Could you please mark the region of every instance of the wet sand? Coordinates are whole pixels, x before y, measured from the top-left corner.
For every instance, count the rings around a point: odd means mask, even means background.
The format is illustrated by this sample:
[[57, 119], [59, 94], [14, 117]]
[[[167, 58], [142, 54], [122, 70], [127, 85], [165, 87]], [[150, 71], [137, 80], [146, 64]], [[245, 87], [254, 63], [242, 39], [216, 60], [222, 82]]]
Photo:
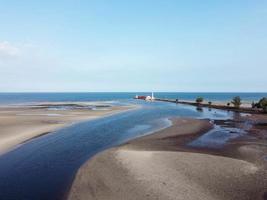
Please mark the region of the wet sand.
[[[114, 106], [108, 107], [104, 105], [99, 104], [97, 105], [99, 109], [89, 109], [82, 104], [60, 103], [48, 103], [50, 102], [44, 104], [27, 106], [26, 105], [14, 106], [0, 106], [0, 154], [2, 154], [22, 143], [32, 138], [54, 131], [59, 128], [78, 122], [85, 120], [89, 120], [123, 111], [134, 107], [129, 106]], [[73, 109], [56, 109], [65, 106], [73, 106]]]
[[[81, 167], [77, 174], [70, 191], [68, 199], [75, 200], [97, 200], [132, 200], [149, 199], [196, 200], [232, 200], [236, 199], [247, 200], [260, 200], [267, 198], [267, 177], [266, 164], [252, 161], [247, 154], [242, 153], [247, 148], [245, 143], [237, 140], [228, 146], [221, 152], [216, 152], [203, 149], [202, 150], [189, 148], [185, 144], [212, 128], [212, 124], [208, 120], [185, 119], [173, 119], [173, 126], [165, 129], [154, 134], [139, 138], [119, 147], [105, 151], [95, 156]], [[256, 155], [260, 154], [253, 151]], [[243, 147], [243, 151], [239, 149]]]

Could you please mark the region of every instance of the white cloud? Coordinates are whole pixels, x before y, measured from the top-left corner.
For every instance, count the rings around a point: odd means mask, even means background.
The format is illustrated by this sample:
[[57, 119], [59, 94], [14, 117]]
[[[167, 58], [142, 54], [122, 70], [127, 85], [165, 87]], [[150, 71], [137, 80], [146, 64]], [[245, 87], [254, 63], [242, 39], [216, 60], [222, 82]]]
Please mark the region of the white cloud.
[[2, 43], [0, 40], [0, 59], [5, 59], [12, 58], [16, 57], [19, 53], [19, 48], [13, 45], [6, 41], [2, 41]]

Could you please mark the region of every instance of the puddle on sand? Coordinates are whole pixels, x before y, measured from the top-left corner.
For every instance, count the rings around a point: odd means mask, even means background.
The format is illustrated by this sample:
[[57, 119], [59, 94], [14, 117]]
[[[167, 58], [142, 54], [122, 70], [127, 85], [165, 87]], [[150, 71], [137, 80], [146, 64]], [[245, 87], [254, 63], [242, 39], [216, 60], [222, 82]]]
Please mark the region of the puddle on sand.
[[238, 128], [228, 127], [222, 127], [218, 125], [215, 125], [213, 129], [189, 143], [188, 146], [194, 147], [207, 148], [213, 148], [217, 149], [218, 148], [222, 148], [229, 140], [245, 135], [247, 132]]

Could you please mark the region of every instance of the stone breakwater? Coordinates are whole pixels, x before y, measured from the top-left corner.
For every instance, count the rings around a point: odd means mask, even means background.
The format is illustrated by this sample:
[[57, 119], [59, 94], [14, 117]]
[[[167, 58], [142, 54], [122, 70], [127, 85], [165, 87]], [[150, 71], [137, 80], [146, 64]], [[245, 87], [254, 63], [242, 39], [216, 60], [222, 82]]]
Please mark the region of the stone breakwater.
[[190, 105], [198, 107], [205, 107], [219, 109], [232, 111], [237, 112], [249, 113], [254, 114], [267, 114], [266, 112], [265, 112], [261, 109], [256, 108], [242, 107], [237, 108], [237, 107], [225, 105], [214, 104], [204, 103], [200, 103], [189, 101], [176, 101], [175, 99], [171, 99], [155, 98], [156, 101], [161, 101], [174, 103], [181, 104]]

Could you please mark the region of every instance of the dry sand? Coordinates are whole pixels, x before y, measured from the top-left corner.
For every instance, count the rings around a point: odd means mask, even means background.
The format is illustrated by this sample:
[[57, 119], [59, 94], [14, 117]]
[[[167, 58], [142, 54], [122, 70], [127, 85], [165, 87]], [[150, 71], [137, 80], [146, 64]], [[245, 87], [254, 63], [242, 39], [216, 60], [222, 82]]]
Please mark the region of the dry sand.
[[201, 120], [183, 119], [173, 120], [173, 126], [152, 135], [141, 137], [122, 146], [105, 151], [95, 156], [81, 167], [76, 176], [70, 191], [68, 199], [73, 200], [153, 200], [157, 199], [168, 200], [238, 200], [258, 200], [267, 198], [267, 171], [259, 165], [246, 161], [217, 155], [212, 155], [196, 152], [186, 152], [186, 148], [183, 150], [183, 143], [201, 132], [206, 131], [211, 128], [211, 124], [207, 121]]
[[[122, 111], [133, 107], [123, 106], [117, 106], [109, 107], [109, 109], [97, 110], [80, 109], [66, 110], [50, 110], [47, 108], [50, 104], [46, 104], [46, 106], [1, 106], [0, 109], [0, 155], [15, 147], [19, 144], [32, 138], [50, 132], [67, 125], [80, 121], [94, 119], [98, 117], [104, 116]], [[56, 105], [52, 102], [51, 105]]]

